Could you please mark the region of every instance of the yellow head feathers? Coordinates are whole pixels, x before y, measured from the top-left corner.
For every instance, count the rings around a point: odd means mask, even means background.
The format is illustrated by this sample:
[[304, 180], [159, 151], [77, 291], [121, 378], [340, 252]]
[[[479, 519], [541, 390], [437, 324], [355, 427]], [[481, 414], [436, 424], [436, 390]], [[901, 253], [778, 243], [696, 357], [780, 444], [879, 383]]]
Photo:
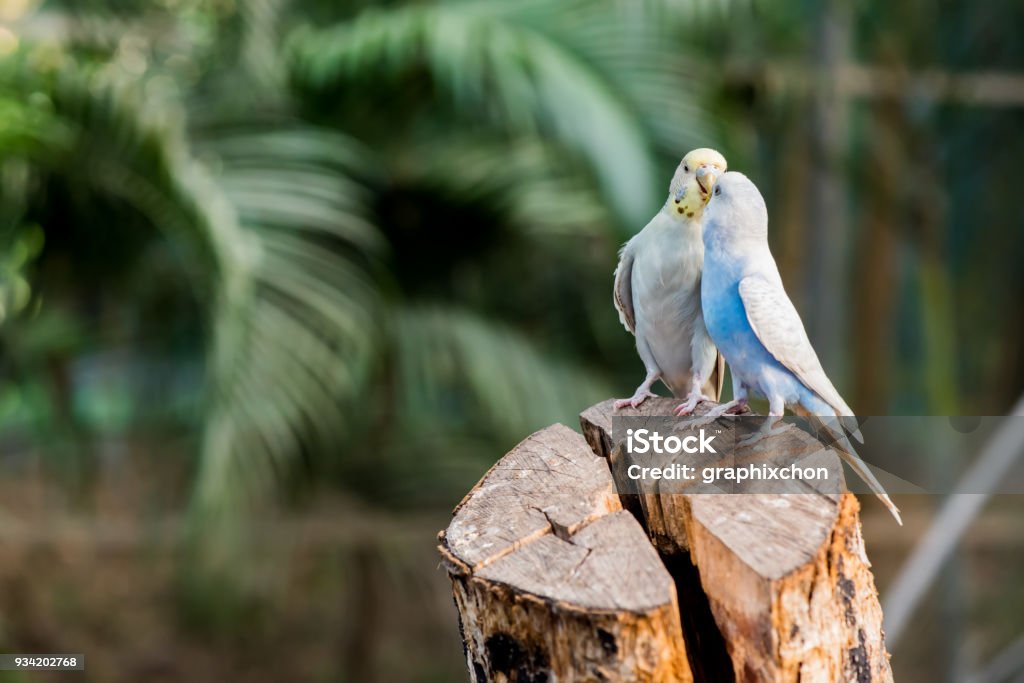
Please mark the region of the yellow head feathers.
[[687, 219], [699, 219], [710, 196], [715, 180], [727, 170], [727, 161], [718, 151], [708, 148], [700, 148], [691, 151], [684, 157], [677, 168], [671, 183], [669, 197], [665, 208], [674, 216]]

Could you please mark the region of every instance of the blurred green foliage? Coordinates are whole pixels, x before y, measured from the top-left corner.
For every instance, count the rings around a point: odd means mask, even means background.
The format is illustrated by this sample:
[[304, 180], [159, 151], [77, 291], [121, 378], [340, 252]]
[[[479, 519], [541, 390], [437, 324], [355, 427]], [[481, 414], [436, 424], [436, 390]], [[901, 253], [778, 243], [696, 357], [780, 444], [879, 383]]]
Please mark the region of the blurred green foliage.
[[[688, 22], [710, 20], [695, 9], [668, 3], [448, 3], [361, 7], [261, 0], [255, 2], [45, 3], [11, 24], [19, 42], [2, 61], [2, 90], [6, 107], [3, 172], [21, 180], [4, 186], [11, 241], [22, 224], [38, 225], [47, 239], [30, 276], [11, 280], [20, 311], [35, 296], [32, 314], [3, 326], [9, 383], [26, 396], [37, 383], [59, 411], [25, 404], [23, 415], [61, 423], [70, 434], [128, 429], [177, 401], [158, 390], [139, 403], [140, 382], [120, 382], [129, 402], [116, 409], [112, 374], [159, 375], [159, 366], [204, 367], [200, 386], [165, 388], [196, 397], [173, 415], [201, 433], [195, 481], [199, 507], [231, 507], [311, 472], [381, 501], [404, 504], [449, 503], [497, 454], [530, 431], [558, 419], [571, 423], [580, 407], [611, 394], [610, 367], [624, 368], [630, 341], [609, 323], [607, 281], [616, 247], [658, 205], [664, 168], [684, 149], [707, 139], [711, 127], [700, 101], [704, 83], [672, 40]], [[58, 334], [32, 341], [33, 359], [18, 358], [15, 339], [43, 325], [51, 311], [65, 321]], [[26, 260], [12, 240], [11, 260]]]
[[[815, 305], [832, 302], [844, 309], [840, 349], [822, 351], [850, 385], [860, 412], [999, 411], [1024, 380], [1010, 341], [1021, 326], [981, 299], [1020, 311], [1021, 282], [1007, 279], [1022, 250], [1019, 212], [1012, 212], [1019, 109], [957, 107], [925, 98], [851, 100], [838, 168], [848, 226], [832, 235], [806, 207], [826, 161], [814, 145], [814, 94], [772, 79], [772, 69], [814, 52], [821, 13], [798, 2], [766, 7], [738, 2], [551, 2], [325, 3], [311, 0], [8, 3], [0, 84], [3, 259], [0, 263], [2, 391], [8, 424], [55, 434], [82, 451], [90, 435], [170, 420], [197, 434], [196, 500], [200, 507], [232, 506], [313, 475], [392, 504], [448, 503], [515, 439], [632, 384], [637, 365], [607, 303], [615, 247], [653, 214], [676, 159], [692, 146], [716, 145], [760, 183], [773, 209], [773, 240], [787, 279], [815, 331]], [[942, 32], [885, 8], [846, 8], [837, 14], [852, 54], [881, 65], [1015, 64], [1011, 36], [997, 19], [1019, 11], [1008, 5], [973, 11], [965, 4], [939, 11], [940, 27], [967, 20], [971, 30]], [[840, 261], [842, 290], [823, 286], [813, 265]]]

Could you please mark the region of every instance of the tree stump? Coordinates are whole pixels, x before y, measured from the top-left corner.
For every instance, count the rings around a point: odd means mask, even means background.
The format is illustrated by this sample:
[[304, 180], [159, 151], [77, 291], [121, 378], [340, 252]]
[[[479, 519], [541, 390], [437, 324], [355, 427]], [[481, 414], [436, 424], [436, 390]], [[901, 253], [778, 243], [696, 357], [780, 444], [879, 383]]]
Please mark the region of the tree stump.
[[527, 438], [492, 468], [457, 507], [450, 527], [439, 535], [441, 553], [452, 579], [471, 681], [478, 682], [691, 681], [673, 581], [636, 520], [621, 508], [606, 465], [574, 430], [556, 424]]
[[[860, 531], [858, 503], [852, 494], [701, 494], [615, 495], [612, 481], [628, 468], [628, 458], [612, 439], [612, 401], [585, 410], [580, 419], [586, 441], [560, 424], [529, 437], [494, 466], [460, 504], [447, 531], [440, 534], [440, 550], [452, 579], [472, 681], [628, 681], [883, 682], [893, 680], [881, 626], [882, 616]], [[678, 399], [659, 399], [615, 414], [638, 416], [670, 415]], [[787, 449], [803, 438], [808, 448], [821, 448], [811, 437], [795, 430], [769, 438], [787, 441]]]

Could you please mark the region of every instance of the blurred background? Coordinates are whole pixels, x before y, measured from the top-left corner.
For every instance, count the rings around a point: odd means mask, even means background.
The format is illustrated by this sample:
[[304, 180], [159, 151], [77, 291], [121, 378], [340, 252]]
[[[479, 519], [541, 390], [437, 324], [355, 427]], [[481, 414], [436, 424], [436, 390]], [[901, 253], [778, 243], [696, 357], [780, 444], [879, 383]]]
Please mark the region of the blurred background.
[[[1024, 213], [1021, 209], [1024, 108], [1024, 6], [1011, 0], [892, 3], [791, 0], [464, 0], [459, 2], [284, 0], [0, 0], [0, 652], [85, 652], [85, 674], [0, 675], [0, 680], [453, 682], [466, 680], [452, 598], [433, 545], [453, 506], [490, 465], [528, 433], [559, 420], [576, 428], [579, 410], [606, 397], [631, 395], [643, 370], [610, 302], [617, 248], [656, 213], [680, 156], [695, 146], [715, 146], [760, 186], [769, 206], [771, 242], [786, 284], [831, 377], [859, 415], [1002, 415], [1024, 390]], [[1024, 506], [1019, 496], [983, 500], [952, 555], [889, 641], [897, 681], [1024, 681]], [[866, 542], [883, 598], [895, 601], [906, 561], [944, 501], [935, 496], [900, 500], [908, 525], [898, 529], [874, 501], [863, 498]]]

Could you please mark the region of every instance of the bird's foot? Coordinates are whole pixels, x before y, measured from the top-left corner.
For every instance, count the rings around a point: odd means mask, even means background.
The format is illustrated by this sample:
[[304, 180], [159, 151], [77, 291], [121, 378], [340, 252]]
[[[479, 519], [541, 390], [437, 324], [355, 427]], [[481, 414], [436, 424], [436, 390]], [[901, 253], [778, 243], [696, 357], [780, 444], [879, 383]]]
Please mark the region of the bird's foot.
[[783, 433], [786, 429], [786, 424], [780, 424], [776, 425], [766, 422], [764, 426], [735, 444], [736, 448], [750, 448], [759, 444], [768, 438]]
[[706, 401], [712, 401], [711, 398], [699, 392], [691, 392], [687, 397], [685, 402], [676, 407], [673, 412], [677, 416], [685, 416], [691, 414], [696, 408], [699, 403]]
[[614, 409], [619, 410], [628, 407], [637, 408], [648, 398], [657, 398], [658, 395], [646, 389], [638, 389], [636, 393], [630, 398], [616, 400], [614, 404]]
[[[734, 400], [714, 407], [707, 413], [702, 416], [696, 417], [691, 417], [684, 422], [679, 423], [678, 427], [685, 429], [696, 429], [710, 425], [720, 418], [726, 415], [736, 415], [747, 411], [748, 405], [747, 398]], [[676, 415], [686, 416], [678, 411], [686, 405], [684, 404], [675, 409], [677, 410]], [[704, 396], [702, 400], [713, 400]]]
[[712, 420], [717, 419], [725, 415], [735, 415], [740, 414], [746, 411], [748, 407], [748, 401], [745, 399], [736, 399], [717, 406], [707, 413], [705, 417], [709, 418]]
[[748, 411], [748, 399], [738, 399], [727, 404], [724, 414], [733, 415], [738, 415]]

